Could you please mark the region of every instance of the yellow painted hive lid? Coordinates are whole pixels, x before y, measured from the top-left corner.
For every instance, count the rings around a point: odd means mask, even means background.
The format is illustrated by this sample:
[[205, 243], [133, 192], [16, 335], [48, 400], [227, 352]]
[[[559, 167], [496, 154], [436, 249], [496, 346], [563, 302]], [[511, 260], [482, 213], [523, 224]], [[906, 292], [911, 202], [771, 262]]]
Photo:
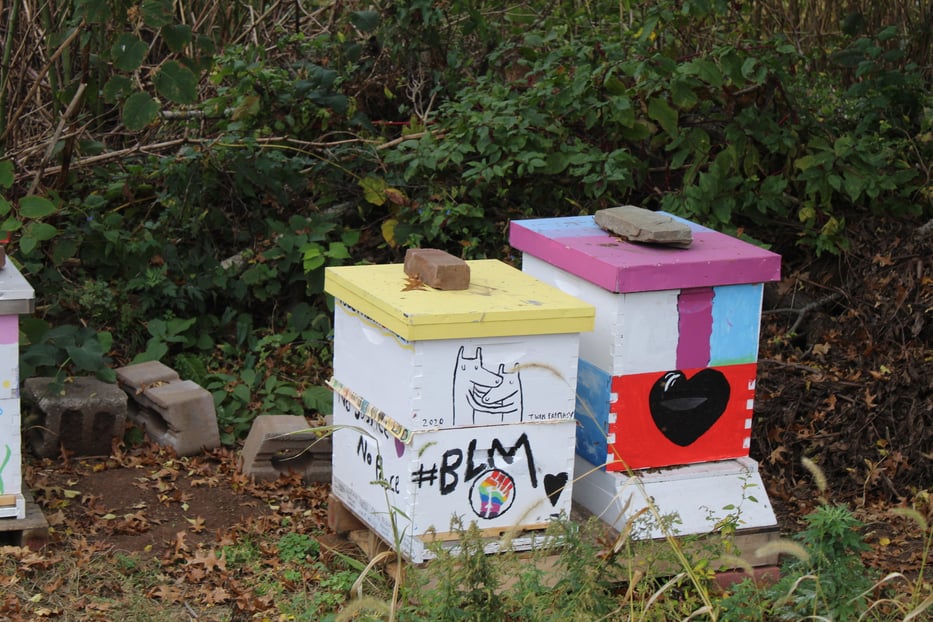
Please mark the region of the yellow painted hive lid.
[[594, 307], [498, 260], [473, 260], [468, 262], [470, 269], [470, 287], [464, 290], [438, 290], [425, 285], [414, 287], [405, 272], [403, 264], [391, 264], [330, 267], [325, 270], [325, 291], [408, 341], [461, 338], [551, 334], [584, 332], [593, 330], [595, 313]]

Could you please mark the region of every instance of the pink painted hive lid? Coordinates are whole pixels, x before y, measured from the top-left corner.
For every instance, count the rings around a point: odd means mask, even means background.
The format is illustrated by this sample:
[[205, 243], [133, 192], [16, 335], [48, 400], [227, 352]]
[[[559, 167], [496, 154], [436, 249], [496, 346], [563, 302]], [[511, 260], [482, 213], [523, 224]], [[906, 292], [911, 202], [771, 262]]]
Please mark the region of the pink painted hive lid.
[[596, 224], [593, 216], [533, 219], [510, 222], [510, 243], [513, 247], [614, 293], [654, 291], [775, 281], [780, 279], [780, 255], [727, 235], [671, 215], [675, 219], [690, 226], [694, 238], [689, 248], [666, 247], [627, 242], [605, 231]]

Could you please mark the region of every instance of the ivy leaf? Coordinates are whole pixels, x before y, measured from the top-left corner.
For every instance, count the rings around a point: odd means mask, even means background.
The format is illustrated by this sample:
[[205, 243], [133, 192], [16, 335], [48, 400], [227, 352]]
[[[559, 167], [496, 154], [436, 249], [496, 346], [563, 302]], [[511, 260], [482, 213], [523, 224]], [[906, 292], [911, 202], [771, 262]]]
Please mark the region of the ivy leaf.
[[331, 242], [326, 253], [327, 257], [334, 259], [348, 259], [351, 257], [345, 245], [340, 242]]
[[331, 414], [333, 407], [333, 393], [327, 386], [312, 386], [304, 390], [301, 395], [302, 402], [306, 409], [317, 412], [324, 415]]
[[373, 176], [368, 176], [358, 182], [363, 191], [365, 200], [372, 205], [381, 206], [386, 202], [386, 191], [388, 184], [384, 179]]
[[711, 61], [703, 59], [696, 59], [685, 65], [681, 70], [688, 75], [694, 75], [710, 85], [717, 88], [722, 86], [723, 81], [723, 77], [722, 73], [717, 65]]
[[115, 67], [121, 71], [132, 72], [139, 68], [148, 51], [148, 46], [135, 35], [128, 33], [124, 33], [117, 40], [111, 48], [111, 56]]
[[61, 365], [60, 349], [51, 344], [45, 343], [35, 343], [24, 350], [20, 358], [21, 364], [25, 370], [27, 366], [33, 370], [44, 367], [57, 367]]
[[162, 36], [170, 50], [176, 53], [182, 52], [185, 47], [192, 41], [192, 30], [190, 25], [184, 24], [170, 24], [161, 29]]
[[180, 104], [188, 104], [196, 102], [198, 80], [197, 76], [189, 69], [176, 61], [168, 61], [161, 68], [154, 78], [154, 82], [157, 92], [173, 102]]
[[18, 219], [14, 217], [10, 217], [5, 220], [0, 226], [0, 232], [13, 232], [18, 230], [22, 228], [22, 222]]
[[154, 29], [159, 29], [173, 22], [172, 7], [173, 3], [172, 0], [143, 0], [141, 7], [141, 14], [146, 25]]
[[34, 250], [37, 245], [37, 240], [34, 238], [25, 236], [20, 239], [19, 244], [20, 251], [25, 255], [29, 255]]
[[237, 384], [232, 388], [232, 393], [241, 403], [246, 404], [250, 402], [251, 393], [249, 389], [250, 388], [243, 384]]
[[105, 1], [87, 1], [85, 2], [76, 2], [75, 7], [76, 15], [84, 17], [88, 23], [104, 23], [111, 19], [111, 13], [109, 3]]
[[25, 235], [35, 239], [37, 241], [46, 241], [54, 237], [58, 232], [57, 228], [50, 224], [42, 222], [30, 222], [25, 229]]
[[132, 81], [128, 77], [121, 75], [114, 75], [106, 82], [103, 88], [103, 97], [106, 102], [111, 103], [118, 101], [132, 92]]
[[671, 84], [671, 91], [672, 103], [678, 108], [682, 110], [689, 110], [699, 102], [698, 97], [691, 87], [683, 81], [677, 80]]
[[80, 346], [70, 346], [66, 348], [67, 354], [78, 368], [85, 371], [93, 372], [104, 366], [103, 353], [98, 342], [91, 340]]
[[0, 188], [8, 188], [12, 186], [14, 180], [13, 169], [13, 163], [9, 160], [0, 160]]
[[160, 108], [159, 103], [151, 97], [148, 93], [142, 92], [137, 92], [130, 96], [125, 103], [122, 112], [124, 124], [129, 131], [138, 131], [144, 129], [157, 118]]
[[305, 273], [310, 273], [324, 265], [326, 261], [323, 249], [319, 244], [312, 244], [302, 249], [302, 260]]
[[55, 213], [56, 209], [53, 203], [47, 199], [35, 195], [31, 195], [22, 198], [19, 203], [21, 217], [38, 219]]
[[395, 230], [399, 220], [391, 218], [383, 222], [380, 228], [384, 240], [393, 248], [397, 246], [397, 242], [395, 238]]
[[867, 184], [866, 180], [859, 176], [854, 174], [846, 174], [842, 183], [844, 190], [852, 202], [856, 202], [861, 196]]
[[371, 10], [350, 12], [350, 22], [363, 33], [372, 32], [377, 28], [380, 22], [380, 16], [379, 12]]
[[164, 342], [159, 341], [153, 338], [148, 341], [146, 350], [132, 359], [131, 364], [136, 364], [144, 362], [161, 360], [168, 352], [168, 345]]
[[97, 339], [100, 345], [102, 352], [107, 352], [112, 348], [113, 340], [113, 335], [108, 331], [101, 331], [97, 333]]
[[628, 90], [627, 86], [620, 79], [613, 75], [611, 75], [606, 77], [603, 84], [604, 87], [609, 94], [615, 96], [620, 96], [625, 94]]
[[669, 105], [665, 99], [655, 97], [648, 102], [648, 116], [659, 123], [659, 124], [665, 132], [672, 136], [676, 136], [678, 132], [678, 113]]
[[548, 153], [545, 157], [545, 162], [540, 172], [544, 174], [556, 175], [563, 172], [570, 165], [570, 158], [567, 154], [557, 151]]

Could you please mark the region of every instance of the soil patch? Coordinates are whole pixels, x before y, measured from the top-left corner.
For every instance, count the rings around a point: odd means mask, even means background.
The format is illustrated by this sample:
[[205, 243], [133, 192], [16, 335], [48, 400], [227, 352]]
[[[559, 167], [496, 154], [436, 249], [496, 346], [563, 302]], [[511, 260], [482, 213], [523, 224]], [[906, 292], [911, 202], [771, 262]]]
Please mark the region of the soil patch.
[[101, 543], [116, 552], [138, 553], [145, 557], [167, 558], [188, 549], [207, 548], [235, 542], [240, 535], [249, 531], [275, 529], [288, 517], [287, 522], [298, 520], [306, 522], [302, 529], [324, 529], [326, 522], [326, 486], [303, 484], [298, 476], [284, 476], [275, 482], [255, 482], [243, 476], [238, 470], [236, 452], [221, 449], [197, 457], [179, 458], [168, 449], [150, 443], [127, 452], [118, 447], [112, 457], [27, 461], [26, 472], [30, 490], [44, 510], [56, 536], [85, 538], [90, 544]]

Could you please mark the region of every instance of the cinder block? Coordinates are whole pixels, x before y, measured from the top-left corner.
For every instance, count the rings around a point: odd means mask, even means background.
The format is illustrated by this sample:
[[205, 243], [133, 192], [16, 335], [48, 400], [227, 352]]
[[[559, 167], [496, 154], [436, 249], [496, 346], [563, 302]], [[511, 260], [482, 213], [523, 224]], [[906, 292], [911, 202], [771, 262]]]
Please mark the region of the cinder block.
[[465, 290], [469, 288], [470, 280], [470, 267], [465, 261], [439, 249], [423, 248], [407, 249], [404, 264], [404, 271], [409, 276], [417, 278], [431, 287], [443, 290]]
[[150, 361], [120, 368], [116, 370], [118, 384], [126, 389], [131, 388], [139, 392], [148, 387], [180, 380], [179, 374], [159, 361]]
[[130, 408], [130, 416], [145, 429], [152, 439], [158, 443], [173, 447], [179, 456], [189, 456], [199, 454], [202, 450], [220, 447], [219, 429], [213, 399], [210, 393], [193, 381], [181, 380], [146, 389], [140, 394], [132, 396], [138, 408]]
[[198, 454], [204, 449], [220, 447], [219, 431], [213, 399], [210, 393], [193, 381], [180, 379], [175, 371], [158, 362], [148, 362], [116, 369], [118, 383], [132, 400], [129, 415], [137, 424], [144, 428], [155, 442], [172, 447], [180, 457]]
[[79, 377], [58, 387], [52, 387], [54, 379], [38, 377], [25, 379], [23, 398], [35, 417], [28, 425], [28, 435], [33, 452], [40, 457], [55, 457], [62, 447], [78, 455], [110, 455], [114, 438], [123, 438], [127, 413], [127, 397], [117, 386], [87, 377]]
[[274, 480], [284, 473], [294, 472], [300, 474], [305, 482], [329, 482], [331, 478], [332, 448], [330, 436], [314, 430], [304, 417], [289, 415], [260, 415], [254, 421], [241, 453], [241, 469], [244, 474], [265, 480]]

